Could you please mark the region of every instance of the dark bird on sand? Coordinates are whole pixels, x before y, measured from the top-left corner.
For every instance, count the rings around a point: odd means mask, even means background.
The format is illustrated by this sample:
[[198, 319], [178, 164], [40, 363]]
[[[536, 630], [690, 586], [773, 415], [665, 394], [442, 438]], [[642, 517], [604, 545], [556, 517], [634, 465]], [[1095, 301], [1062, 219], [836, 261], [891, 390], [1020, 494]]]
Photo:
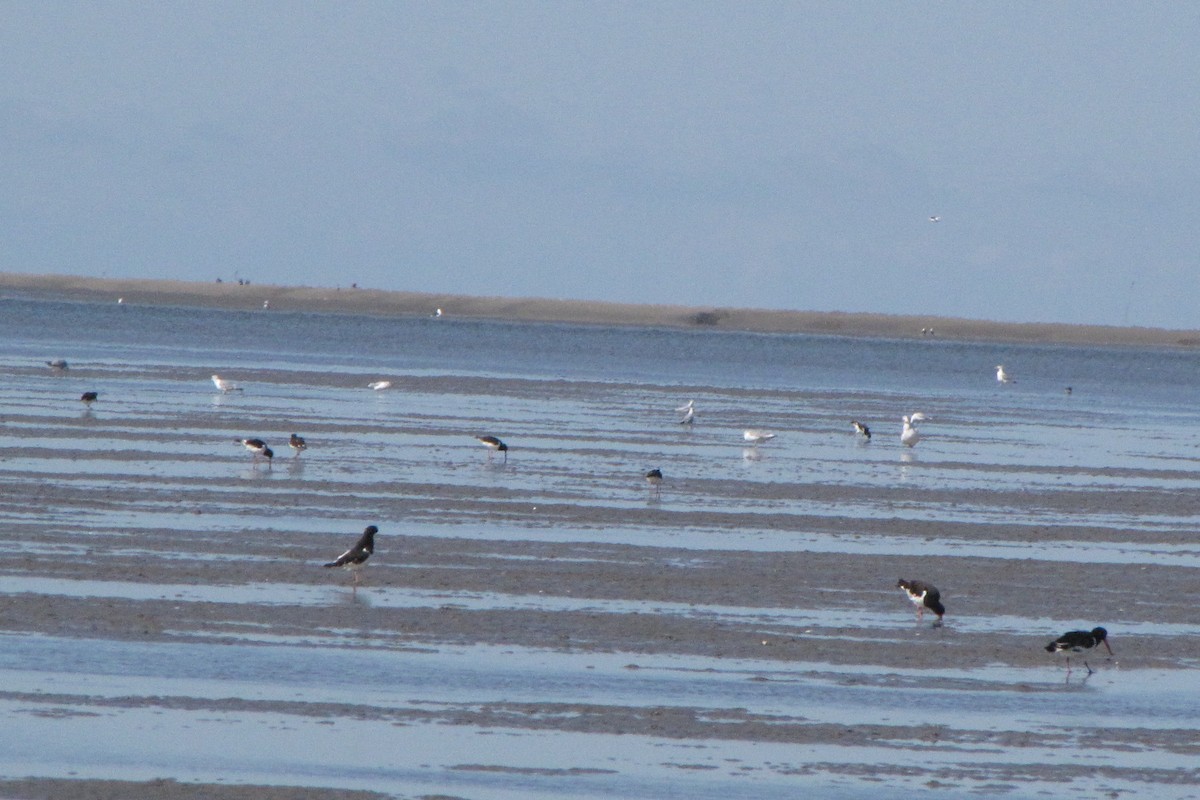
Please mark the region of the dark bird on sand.
[[374, 537], [378, 530], [376, 526], [372, 525], [365, 528], [364, 532], [353, 547], [344, 552], [333, 561], [323, 564], [325, 568], [342, 567], [353, 571], [355, 584], [359, 583], [359, 571], [364, 567], [374, 550]]
[[234, 440], [235, 442], [241, 444], [254, 454], [254, 463], [261, 457], [265, 458], [270, 466], [274, 455], [273, 451], [266, 444], [263, 440], [255, 438]]
[[932, 585], [921, 581], [900, 579], [896, 587], [902, 589], [910, 600], [918, 607], [918, 620], [922, 619], [926, 608], [936, 614], [940, 623], [945, 613], [945, 608], [940, 600], [940, 591]]
[[[1046, 646], [1045, 650], [1053, 654], [1065, 655], [1068, 675], [1070, 671], [1070, 656], [1074, 654], [1085, 655], [1097, 648], [1102, 643], [1110, 655], [1114, 655], [1107, 640], [1107, 630], [1102, 627], [1097, 627], [1090, 631], [1084, 631], [1080, 630], [1067, 632]], [[1084, 665], [1089, 675], [1094, 672], [1084, 659]]]
[[98, 393], [94, 391], [89, 391], [82, 394], [80, 398], [81, 401], [89, 405], [94, 402], [98, 399]]
[[508, 447], [502, 440], [494, 436], [488, 435], [474, 437], [484, 445], [489, 448], [489, 459], [491, 459], [493, 452], [504, 452], [504, 459], [506, 463]]

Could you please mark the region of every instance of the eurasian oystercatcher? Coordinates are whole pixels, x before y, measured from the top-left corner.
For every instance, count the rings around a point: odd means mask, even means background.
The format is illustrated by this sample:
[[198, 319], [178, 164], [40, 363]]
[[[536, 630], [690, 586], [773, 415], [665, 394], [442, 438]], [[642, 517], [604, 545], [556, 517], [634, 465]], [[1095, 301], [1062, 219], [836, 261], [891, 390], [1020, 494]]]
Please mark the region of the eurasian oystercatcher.
[[920, 412], [916, 412], [910, 416], [906, 416], [902, 417], [903, 428], [900, 439], [901, 443], [911, 448], [917, 444], [921, 437], [916, 427], [916, 423], [927, 419], [926, 415]]
[[[1084, 631], [1080, 630], [1067, 632], [1046, 646], [1045, 651], [1055, 654], [1062, 654], [1066, 656], [1067, 673], [1070, 674], [1070, 654], [1087, 654], [1103, 643], [1110, 655], [1114, 655], [1107, 640], [1107, 630], [1102, 627], [1097, 627], [1090, 631]], [[1090, 676], [1093, 672], [1085, 659], [1083, 663]]]
[[748, 429], [743, 431], [743, 437], [746, 441], [756, 445], [766, 442], [776, 437], [776, 434], [762, 430], [756, 429]]
[[241, 444], [253, 453], [253, 459], [256, 464], [260, 456], [266, 459], [269, 467], [271, 465], [274, 453], [263, 440], [255, 438], [234, 440], [235, 442]]
[[295, 433], [292, 433], [289, 440], [289, 445], [294, 452], [295, 456], [299, 456], [300, 452], [307, 449], [307, 445], [304, 438]]
[[214, 374], [211, 379], [216, 388], [223, 393], [228, 393], [234, 391], [242, 391], [242, 388], [230, 381], [222, 378], [218, 375]]
[[67, 370], [69, 365], [65, 359], [59, 358], [44, 362], [47, 366], [54, 370], [63, 371]]
[[871, 438], [871, 433], [868, 426], [855, 420], [852, 420], [851, 424], [859, 435], [869, 442]]
[[508, 446], [501, 440], [495, 436], [487, 435], [474, 437], [484, 445], [489, 448], [489, 453], [488, 458], [491, 459], [494, 452], [500, 452], [504, 453], [504, 461], [506, 462], [507, 458]]
[[661, 495], [661, 486], [663, 479], [663, 475], [660, 469], [655, 468], [646, 472], [644, 477], [656, 496]]
[[90, 404], [98, 399], [98, 393], [95, 391], [89, 391], [83, 393], [80, 398], [81, 401], [90, 406]]
[[374, 547], [374, 537], [378, 530], [376, 526], [370, 524], [365, 530], [354, 546], [343, 553], [333, 561], [323, 564], [325, 568], [343, 567], [353, 572], [355, 586], [359, 581], [359, 572], [373, 553]]
[[931, 584], [914, 580], [899, 579], [896, 587], [903, 590], [907, 596], [918, 608], [918, 620], [923, 619], [924, 610], [928, 609], [936, 614], [940, 623], [945, 613], [945, 608], [941, 602], [939, 590]]

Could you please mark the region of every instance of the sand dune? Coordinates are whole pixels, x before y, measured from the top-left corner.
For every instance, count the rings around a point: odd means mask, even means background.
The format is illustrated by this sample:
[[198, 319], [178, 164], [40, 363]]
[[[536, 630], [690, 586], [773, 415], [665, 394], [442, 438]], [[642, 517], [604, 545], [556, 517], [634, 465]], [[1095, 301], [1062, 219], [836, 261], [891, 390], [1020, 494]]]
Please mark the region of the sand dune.
[[113, 302], [122, 297], [127, 304], [195, 306], [253, 310], [269, 303], [270, 309], [386, 315], [428, 316], [440, 307], [450, 317], [593, 324], [686, 327], [780, 333], [805, 333], [898, 338], [920, 338], [931, 335], [940, 339], [1188, 347], [1200, 345], [1200, 332], [1137, 327], [998, 322], [943, 317], [614, 303], [540, 298], [504, 298], [338, 287], [332, 288], [159, 280], [103, 279], [73, 276], [0, 273], [0, 291], [8, 295]]

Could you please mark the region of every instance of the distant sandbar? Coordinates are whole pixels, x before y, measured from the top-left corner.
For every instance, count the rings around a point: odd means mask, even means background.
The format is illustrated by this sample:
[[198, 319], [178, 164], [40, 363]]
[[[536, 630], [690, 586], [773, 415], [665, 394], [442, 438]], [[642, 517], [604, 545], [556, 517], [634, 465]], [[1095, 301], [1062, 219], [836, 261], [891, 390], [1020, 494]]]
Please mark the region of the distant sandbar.
[[197, 282], [0, 273], [0, 292], [36, 298], [197, 307], [286, 310], [392, 316], [429, 316], [439, 308], [449, 317], [521, 321], [670, 327], [779, 333], [803, 333], [886, 338], [924, 338], [1049, 343], [1192, 347], [1200, 345], [1200, 331], [1133, 327], [1039, 323], [1012, 323], [944, 317], [635, 304], [537, 298], [505, 298], [382, 290], [349, 287], [325, 288], [227, 282]]

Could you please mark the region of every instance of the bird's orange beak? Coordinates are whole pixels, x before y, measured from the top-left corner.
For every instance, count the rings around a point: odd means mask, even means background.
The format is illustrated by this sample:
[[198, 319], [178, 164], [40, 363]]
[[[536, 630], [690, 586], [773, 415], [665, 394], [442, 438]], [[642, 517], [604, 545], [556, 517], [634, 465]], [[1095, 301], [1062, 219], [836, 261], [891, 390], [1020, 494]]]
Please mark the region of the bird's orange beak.
[[1111, 655], [1115, 655], [1115, 654], [1112, 650], [1107, 640], [1107, 639], [1103, 640], [1102, 640], [1106, 648], [1110, 654]]

